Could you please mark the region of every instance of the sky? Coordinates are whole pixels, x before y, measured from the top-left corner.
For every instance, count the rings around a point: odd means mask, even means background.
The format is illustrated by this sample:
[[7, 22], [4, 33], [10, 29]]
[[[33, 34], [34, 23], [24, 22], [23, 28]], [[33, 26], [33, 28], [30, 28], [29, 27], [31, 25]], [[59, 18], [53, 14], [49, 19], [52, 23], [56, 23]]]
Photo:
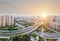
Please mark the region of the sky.
[[20, 15], [38, 15], [42, 12], [48, 12], [46, 13], [50, 14], [54, 13], [55, 15], [55, 13], [58, 14], [60, 13], [60, 0], [0, 0], [0, 14], [7, 14]]

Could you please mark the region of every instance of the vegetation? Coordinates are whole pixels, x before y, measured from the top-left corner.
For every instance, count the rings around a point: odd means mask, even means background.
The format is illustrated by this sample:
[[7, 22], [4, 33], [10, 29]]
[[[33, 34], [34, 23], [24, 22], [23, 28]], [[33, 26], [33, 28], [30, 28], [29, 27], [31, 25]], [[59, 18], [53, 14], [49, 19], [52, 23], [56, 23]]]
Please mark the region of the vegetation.
[[14, 30], [18, 30], [18, 26], [14, 25], [10, 26], [9, 27], [8, 29], [9, 31]]
[[43, 38], [44, 37], [39, 37], [39, 41], [44, 41]]
[[0, 30], [7, 30], [9, 28], [7, 27], [4, 27], [0, 28]]
[[47, 41], [55, 41], [57, 39], [47, 39]]
[[[56, 39], [47, 39], [47, 41], [56, 41]], [[44, 41], [43, 38], [44, 37], [38, 37], [40, 38], [39, 41]]]
[[33, 36], [31, 37], [36, 38], [38, 36], [34, 33], [32, 33], [28, 36]]
[[9, 31], [14, 30], [18, 30], [18, 26], [14, 25], [9, 26], [1, 27], [0, 30], [11, 30]]
[[29, 36], [27, 35], [22, 35], [18, 36], [17, 38], [17, 36], [13, 38], [13, 41], [31, 41]]
[[6, 39], [2, 38], [0, 38], [0, 41], [6, 41]]

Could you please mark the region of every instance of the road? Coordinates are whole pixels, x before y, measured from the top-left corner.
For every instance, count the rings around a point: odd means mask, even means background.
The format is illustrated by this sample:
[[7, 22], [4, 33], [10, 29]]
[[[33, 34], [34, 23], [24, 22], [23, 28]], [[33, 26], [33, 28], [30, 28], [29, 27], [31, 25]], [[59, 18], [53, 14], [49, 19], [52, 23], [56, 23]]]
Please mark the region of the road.
[[[48, 29], [56, 33], [43, 32], [39, 31], [40, 32], [36, 31], [34, 33], [40, 36], [42, 36], [46, 38], [47, 39], [60, 39], [60, 33], [59, 32], [54, 30], [47, 26], [46, 26]], [[45, 25], [44, 24], [44, 26], [45, 26]]]
[[[40, 23], [41, 22], [37, 23], [31, 26], [27, 27], [23, 29], [21, 29], [14, 31], [2, 31], [0, 32], [0, 36], [6, 37], [6, 36], [10, 37], [8, 36], [14, 37], [15, 36], [27, 34], [33, 31], [37, 29], [37, 27], [38, 27], [42, 24]], [[55, 33], [43, 32], [39, 31], [41, 32], [37, 32], [35, 31], [35, 32], [37, 35], [42, 36], [48, 38], [53, 38], [51, 39], [55, 38], [55, 39], [60, 37], [60, 33], [52, 29], [47, 26], [48, 29], [54, 31]]]
[[36, 28], [37, 30], [37, 26], [38, 27], [42, 24], [39, 23], [37, 23], [24, 29], [17, 30], [13, 31], [2, 31], [0, 32], [0, 36], [4, 36], [5, 37], [7, 36], [10, 37], [8, 36], [12, 37], [20, 35], [27, 34], [35, 30]]

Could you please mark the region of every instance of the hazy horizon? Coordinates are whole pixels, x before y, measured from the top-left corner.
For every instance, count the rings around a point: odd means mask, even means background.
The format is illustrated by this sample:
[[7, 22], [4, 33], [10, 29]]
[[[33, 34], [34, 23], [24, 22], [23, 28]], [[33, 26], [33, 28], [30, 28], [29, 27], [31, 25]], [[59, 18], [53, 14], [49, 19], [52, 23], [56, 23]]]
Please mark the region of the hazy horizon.
[[49, 14], [53, 13], [56, 14], [60, 14], [60, 0], [0, 0], [0, 14], [10, 14], [23, 15], [39, 15], [40, 12], [47, 12], [48, 14], [51, 13]]

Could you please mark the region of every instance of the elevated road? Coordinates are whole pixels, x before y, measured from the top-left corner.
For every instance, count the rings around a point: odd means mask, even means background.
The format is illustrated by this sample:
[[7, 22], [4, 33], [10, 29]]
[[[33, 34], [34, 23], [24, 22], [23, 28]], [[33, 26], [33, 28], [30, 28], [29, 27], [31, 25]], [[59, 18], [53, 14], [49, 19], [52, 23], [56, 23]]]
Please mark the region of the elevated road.
[[[43, 25], [39, 22], [37, 23], [34, 24], [34, 25], [27, 27], [26, 28], [13, 31], [0, 31], [0, 36], [7, 37], [14, 37], [15, 36], [27, 34], [37, 29], [37, 27], [40, 27], [38, 26]], [[53, 39], [53, 38], [56, 39], [60, 38], [60, 33], [59, 32], [54, 30], [47, 26], [46, 27], [50, 30], [55, 32], [55, 33], [43, 32], [39, 31], [41, 32], [35, 32], [37, 31], [33, 32], [40, 36], [44, 36], [42, 37]]]
[[[53, 29], [52, 29], [48, 26], [46, 26], [48, 29], [56, 33], [43, 32], [39, 31], [40, 32], [36, 31], [34, 33], [38, 35], [46, 38], [47, 39], [60, 39], [60, 33], [57, 31]], [[45, 26], [45, 25], [44, 24], [44, 26]]]
[[37, 34], [37, 35], [47, 39], [60, 39], [60, 33], [50, 33], [46, 32], [48, 33], [44, 32], [38, 32], [36, 31], [33, 33]]
[[36, 28], [37, 30], [37, 26], [38, 28], [41, 24], [42, 23], [37, 23], [24, 29], [17, 30], [13, 31], [0, 31], [0, 36], [4, 36], [5, 37], [7, 36], [10, 37], [8, 36], [13, 37], [15, 36], [27, 34], [35, 30]]

